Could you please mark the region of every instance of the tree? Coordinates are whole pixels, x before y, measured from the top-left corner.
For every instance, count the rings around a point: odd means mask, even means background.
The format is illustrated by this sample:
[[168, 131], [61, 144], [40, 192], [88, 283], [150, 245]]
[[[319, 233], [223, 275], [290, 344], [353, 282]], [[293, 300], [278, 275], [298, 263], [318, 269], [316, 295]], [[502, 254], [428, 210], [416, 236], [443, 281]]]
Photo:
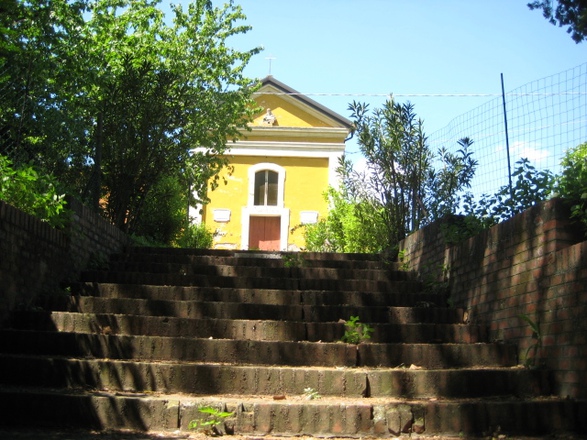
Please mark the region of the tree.
[[537, 0], [527, 4], [531, 10], [537, 9], [542, 10], [544, 16], [548, 21], [554, 25], [563, 26], [568, 26], [567, 32], [571, 35], [572, 39], [577, 43], [581, 42], [587, 38], [587, 0], [556, 0], [556, 7], [553, 0]]
[[[442, 147], [436, 156], [431, 152], [423, 128], [423, 122], [416, 117], [413, 105], [396, 103], [393, 99], [386, 101], [383, 107], [370, 114], [367, 105], [353, 102], [350, 106], [360, 149], [367, 162], [365, 171], [357, 171], [344, 157], [338, 169], [342, 184], [338, 191], [331, 190], [329, 196], [331, 208], [327, 219], [315, 227], [308, 227], [306, 237], [312, 249], [320, 249], [320, 241], [339, 251], [370, 252], [393, 251], [399, 242], [410, 233], [435, 220], [457, 211], [461, 203], [460, 192], [469, 187], [477, 166], [469, 148], [473, 142], [468, 137], [459, 141], [460, 148], [455, 155]], [[434, 168], [435, 164], [440, 166], [439, 171]]]
[[16, 0], [3, 3], [6, 14], [1, 14], [2, 39], [0, 46], [0, 152], [10, 157], [17, 166], [32, 163], [39, 169], [49, 173], [70, 167], [76, 154], [72, 153], [79, 145], [76, 130], [69, 112], [64, 112], [62, 87], [70, 82], [67, 78], [75, 61], [67, 56], [66, 48], [75, 46], [75, 29], [81, 25], [85, 5], [84, 1], [70, 2], [63, 0], [36, 0], [26, 1]]
[[365, 200], [369, 200], [372, 205], [381, 207], [380, 213], [382, 222], [387, 228], [388, 237], [386, 241], [389, 245], [393, 245], [406, 236], [408, 232], [418, 229], [425, 214], [423, 193], [426, 174], [429, 169], [432, 156], [426, 144], [427, 140], [424, 134], [422, 121], [416, 118], [413, 105], [396, 103], [392, 98], [386, 102], [381, 109], [376, 109], [372, 115], [368, 115], [368, 105], [353, 102], [350, 106], [360, 149], [368, 164], [367, 172], [356, 179], [346, 177], [343, 181], [349, 188], [350, 193]]
[[470, 138], [463, 138], [456, 142], [461, 148], [457, 150], [456, 154], [450, 152], [444, 147], [440, 148], [436, 157], [440, 165], [440, 169], [431, 168], [428, 173], [426, 197], [425, 204], [428, 211], [428, 217], [427, 221], [432, 221], [440, 219], [450, 214], [455, 214], [460, 210], [462, 192], [469, 187], [474, 176], [478, 162], [474, 160], [472, 152], [470, 148], [473, 142]]
[[243, 70], [252, 56], [259, 52], [259, 47], [244, 52], [230, 48], [227, 41], [232, 37], [248, 31], [249, 27], [239, 23], [247, 17], [232, 2], [215, 9], [209, 0], [196, 0], [185, 8], [173, 6], [172, 17], [165, 17], [157, 0], [19, 0], [15, 19], [0, 23], [14, 31], [9, 44], [1, 45], [19, 49], [6, 55], [9, 77], [5, 84], [9, 98], [2, 106], [0, 130], [9, 134], [0, 138], [1, 150], [20, 163], [34, 162], [40, 169], [58, 176], [74, 194], [97, 205], [98, 200], [113, 223], [128, 232], [133, 232], [143, 212], [148, 193], [161, 178], [174, 178], [187, 189], [203, 189], [226, 163], [222, 155], [228, 142], [239, 137], [256, 110], [251, 96], [256, 87], [256, 82], [243, 76]]
[[14, 43], [16, 39], [14, 33], [13, 25], [14, 21], [18, 19], [19, 15], [19, 3], [15, 0], [4, 0], [0, 5], [0, 59], [2, 63], [7, 55], [17, 49]]
[[163, 244], [168, 244], [173, 243], [180, 233], [182, 229], [186, 227], [188, 223], [186, 219], [187, 195], [185, 188], [174, 176], [164, 176], [154, 183], [151, 189], [147, 194], [143, 203], [143, 209], [142, 214], [138, 217], [134, 227], [135, 234]]
[[[94, 60], [90, 68], [105, 59], [105, 67], [94, 82], [94, 89], [88, 91], [88, 104], [95, 116], [92, 138], [96, 152], [100, 151], [101, 175], [107, 198], [107, 212], [113, 223], [130, 232], [142, 211], [145, 198], [154, 183], [163, 175], [176, 175], [184, 181], [186, 193], [189, 188], [201, 189], [226, 163], [222, 156], [228, 141], [238, 137], [255, 110], [251, 95], [255, 88], [255, 82], [243, 76], [243, 69], [253, 55], [259, 52], [258, 48], [243, 52], [228, 48], [226, 39], [250, 29], [236, 23], [245, 18], [240, 8], [230, 3], [221, 8], [212, 8], [210, 2], [199, 0], [189, 5], [186, 12], [180, 5], [173, 8], [173, 26], [166, 26], [156, 1], [146, 0], [113, 2], [109, 0], [99, 0], [94, 8], [94, 13], [86, 28], [84, 51]], [[194, 147], [200, 147], [206, 153], [190, 154]]]

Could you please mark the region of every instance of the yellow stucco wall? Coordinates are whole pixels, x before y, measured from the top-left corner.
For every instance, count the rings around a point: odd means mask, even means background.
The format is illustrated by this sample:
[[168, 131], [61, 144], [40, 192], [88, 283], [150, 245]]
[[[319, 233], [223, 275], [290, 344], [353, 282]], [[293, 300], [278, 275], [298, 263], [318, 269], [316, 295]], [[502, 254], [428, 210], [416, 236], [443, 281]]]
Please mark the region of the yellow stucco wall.
[[265, 114], [266, 109], [270, 108], [277, 121], [276, 126], [283, 127], [326, 127], [330, 126], [322, 120], [304, 111], [289, 101], [278, 95], [261, 95], [256, 99], [260, 107], [265, 110], [257, 116], [253, 122], [254, 126], [262, 125], [262, 121]]
[[[289, 225], [288, 246], [305, 247], [302, 228], [296, 228], [300, 223], [300, 211], [319, 211], [319, 219], [327, 214], [327, 203], [322, 195], [328, 186], [328, 158], [304, 158], [237, 156], [231, 158], [230, 162], [234, 169], [231, 175], [223, 174], [228, 182], [225, 186], [222, 182], [217, 189], [209, 193], [211, 201], [204, 209], [204, 221], [208, 227], [219, 233], [215, 239], [215, 247], [240, 249], [249, 243], [242, 243], [242, 208], [248, 205], [248, 170], [250, 166], [264, 162], [273, 163], [285, 168], [284, 199], [284, 207], [290, 209]], [[213, 209], [230, 209], [231, 215], [229, 222], [214, 222], [213, 217]]]

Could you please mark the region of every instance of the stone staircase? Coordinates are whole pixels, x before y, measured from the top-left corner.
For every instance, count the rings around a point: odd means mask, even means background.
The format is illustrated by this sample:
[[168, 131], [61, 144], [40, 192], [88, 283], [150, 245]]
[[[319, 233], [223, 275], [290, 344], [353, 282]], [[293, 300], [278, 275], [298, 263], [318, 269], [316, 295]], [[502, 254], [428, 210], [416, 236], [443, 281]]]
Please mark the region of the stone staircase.
[[[80, 283], [71, 287], [71, 295], [46, 297], [41, 309], [15, 313], [9, 327], [0, 331], [0, 426], [45, 426], [152, 431], [188, 430], [190, 422], [210, 417], [198, 410], [205, 406], [232, 413], [216, 428], [224, 434], [244, 435], [382, 437], [416, 434], [430, 435], [545, 434], [576, 431], [585, 408], [566, 400], [549, 397], [549, 372], [518, 367], [516, 346], [488, 341], [487, 329], [465, 323], [462, 310], [447, 307], [447, 298], [441, 294], [423, 291], [421, 284], [392, 264], [384, 264], [378, 256], [350, 254], [278, 253], [136, 248], [111, 259], [108, 269], [84, 272]], [[372, 338], [360, 344], [342, 343], [346, 323], [353, 315], [373, 328]]]

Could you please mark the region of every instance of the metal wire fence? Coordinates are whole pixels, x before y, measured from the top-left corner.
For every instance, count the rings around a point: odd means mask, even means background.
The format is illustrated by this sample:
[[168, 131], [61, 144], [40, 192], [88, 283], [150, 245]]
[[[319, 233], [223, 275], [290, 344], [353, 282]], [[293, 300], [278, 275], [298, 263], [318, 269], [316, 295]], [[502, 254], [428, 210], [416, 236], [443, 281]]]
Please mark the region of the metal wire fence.
[[6, 120], [10, 118], [10, 110], [6, 108], [9, 100], [9, 89], [6, 83], [5, 79], [8, 75], [8, 69], [0, 63], [0, 154], [4, 155], [9, 153], [6, 146], [9, 135]]
[[17, 140], [22, 134], [22, 118], [26, 105], [26, 95], [22, 86], [17, 86], [10, 82], [10, 69], [0, 61], [0, 155], [14, 156], [16, 151]]
[[455, 118], [445, 127], [429, 135], [429, 144], [433, 152], [444, 146], [448, 151], [455, 152], [459, 149], [458, 140], [467, 136], [475, 142], [471, 149], [479, 163], [471, 189], [474, 195], [493, 194], [501, 187], [508, 184], [509, 178], [507, 143], [504, 113], [507, 117], [507, 130], [509, 141], [509, 153], [512, 172], [515, 167], [515, 162], [526, 157], [537, 170], [549, 170], [556, 174], [560, 171], [560, 162], [566, 151], [587, 141], [587, 62], [574, 68], [529, 83], [504, 94], [505, 98], [505, 111], [502, 97], [496, 98], [474, 109]]

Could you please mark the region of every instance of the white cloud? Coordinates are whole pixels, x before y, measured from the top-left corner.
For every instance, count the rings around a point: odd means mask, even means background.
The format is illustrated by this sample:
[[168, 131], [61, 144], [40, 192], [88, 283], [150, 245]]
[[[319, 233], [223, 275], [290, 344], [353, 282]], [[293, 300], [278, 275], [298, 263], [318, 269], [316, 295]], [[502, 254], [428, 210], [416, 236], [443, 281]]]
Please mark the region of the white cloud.
[[[539, 165], [547, 160], [549, 155], [548, 150], [542, 148], [540, 144], [535, 142], [517, 141], [510, 144], [510, 153], [512, 162], [516, 162], [522, 158], [526, 158], [534, 165]], [[501, 144], [496, 147], [495, 152], [500, 153], [505, 152], [506, 148], [504, 144]]]
[[533, 142], [529, 142], [520, 141], [514, 142], [511, 146], [511, 152], [514, 158], [525, 158], [529, 159], [532, 164], [538, 164], [544, 161], [548, 158], [549, 154], [547, 150], [540, 147], [540, 144]]

